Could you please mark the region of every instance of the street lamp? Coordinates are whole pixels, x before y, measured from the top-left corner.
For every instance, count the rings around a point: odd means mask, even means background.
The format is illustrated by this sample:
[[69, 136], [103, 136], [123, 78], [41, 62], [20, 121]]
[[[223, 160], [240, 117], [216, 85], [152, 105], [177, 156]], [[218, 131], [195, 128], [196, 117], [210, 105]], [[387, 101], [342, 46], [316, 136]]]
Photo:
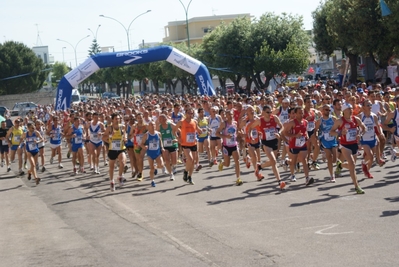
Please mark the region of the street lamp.
[[89, 35], [88, 35], [79, 40], [75, 46], [73, 46], [70, 42], [60, 39], [55, 39], [58, 41], [64, 42], [68, 44], [74, 49], [75, 57], [75, 63], [77, 68], [77, 54], [76, 50], [79, 43], [83, 40], [91, 36]]
[[188, 48], [190, 48], [190, 43], [189, 30], [188, 26], [189, 28], [188, 21], [188, 10], [192, 1], [193, 0], [190, 0], [189, 5], [188, 3], [187, 7], [185, 6], [181, 0], [179, 0], [183, 7], [185, 12], [186, 18], [186, 24], [187, 36], [187, 40]]
[[151, 10], [147, 10], [146, 12], [140, 14], [133, 19], [130, 23], [127, 29], [121, 22], [114, 18], [103, 15], [98, 15], [101, 17], [107, 18], [115, 21], [119, 23], [124, 29], [126, 33], [128, 45], [128, 50], [130, 50], [130, 44], [129, 31], [132, 24], [137, 18], [147, 13], [151, 12]]
[[65, 62], [64, 57], [64, 49], [66, 49], [66, 47], [62, 47], [62, 52], [63, 60], [63, 64]]
[[94, 33], [89, 27], [88, 29], [93, 35], [94, 36], [94, 40], [97, 41], [97, 36], [99, 28], [101, 25], [102, 24], [98, 25], [97, 30], [96, 28], [96, 32], [94, 35]]

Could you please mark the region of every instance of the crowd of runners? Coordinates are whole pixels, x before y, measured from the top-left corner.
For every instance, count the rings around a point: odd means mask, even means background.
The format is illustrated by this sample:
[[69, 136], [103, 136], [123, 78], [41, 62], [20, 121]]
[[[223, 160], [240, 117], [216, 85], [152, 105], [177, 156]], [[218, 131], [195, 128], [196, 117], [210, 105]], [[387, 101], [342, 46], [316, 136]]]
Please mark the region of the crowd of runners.
[[[359, 185], [355, 169], [357, 157], [362, 155], [362, 171], [367, 178], [373, 178], [372, 168], [383, 167], [388, 155], [393, 162], [396, 158], [395, 143], [399, 141], [399, 118], [398, 114], [399, 90], [378, 84], [368, 85], [363, 83], [349, 87], [338, 88], [333, 84], [318, 84], [294, 89], [279, 87], [274, 93], [238, 94], [211, 96], [146, 95], [125, 100], [112, 100], [98, 99], [77, 105], [66, 111], [54, 111], [52, 105], [40, 106], [25, 117], [14, 119], [12, 127], [7, 127], [6, 122], [1, 122], [0, 137], [1, 166], [21, 176], [27, 174], [28, 179], [35, 178], [36, 184], [40, 183], [39, 173], [46, 171], [46, 165], [57, 164], [62, 170], [62, 162], [68, 160], [72, 162], [71, 175], [89, 172], [95, 175], [108, 171], [111, 192], [115, 190], [117, 184], [122, 187], [127, 179], [148, 180], [154, 188], [158, 171], [168, 175], [171, 181], [176, 179], [178, 164], [185, 164], [181, 179], [190, 184], [194, 184], [194, 176], [201, 178], [201, 168], [214, 168], [218, 172], [233, 165], [238, 186], [243, 184], [240, 167], [240, 158], [246, 168], [253, 170], [253, 179], [262, 181], [265, 172], [273, 171], [277, 189], [284, 190], [287, 182], [294, 183], [303, 171], [305, 187], [315, 182], [308, 172], [319, 170], [321, 162], [326, 162], [331, 182], [335, 182], [343, 168], [347, 168], [357, 194], [363, 194], [364, 190]], [[282, 179], [279, 172], [290, 172], [288, 179]], [[50, 158], [45, 157], [45, 149], [51, 150]], [[128, 179], [126, 172], [132, 172]]]

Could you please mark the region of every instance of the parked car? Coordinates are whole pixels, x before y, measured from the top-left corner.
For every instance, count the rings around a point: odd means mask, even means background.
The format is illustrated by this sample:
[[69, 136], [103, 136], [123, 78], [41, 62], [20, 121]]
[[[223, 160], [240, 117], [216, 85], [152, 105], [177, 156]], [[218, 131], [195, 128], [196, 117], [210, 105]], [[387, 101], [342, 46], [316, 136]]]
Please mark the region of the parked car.
[[109, 99], [120, 99], [120, 96], [115, 93], [111, 92], [105, 92], [102, 94], [102, 98]]
[[10, 113], [8, 109], [6, 108], [8, 107], [0, 106], [0, 115], [4, 117], [7, 117], [5, 116], [10, 114]]
[[31, 102], [19, 102], [15, 104], [11, 112], [11, 116], [24, 116], [30, 111], [34, 111], [37, 107], [37, 105], [35, 103]]
[[234, 83], [226, 83], [226, 90], [227, 94], [234, 94], [235, 92], [235, 87]]

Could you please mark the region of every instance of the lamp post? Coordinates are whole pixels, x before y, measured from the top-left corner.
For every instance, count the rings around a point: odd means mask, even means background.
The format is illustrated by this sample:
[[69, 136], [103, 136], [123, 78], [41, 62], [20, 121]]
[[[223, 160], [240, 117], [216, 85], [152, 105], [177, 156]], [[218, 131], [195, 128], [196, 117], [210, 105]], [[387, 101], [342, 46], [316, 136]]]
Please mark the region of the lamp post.
[[65, 62], [64, 57], [64, 49], [66, 49], [66, 47], [62, 47], [62, 52], [63, 60], [63, 64]]
[[188, 12], [190, 5], [192, 1], [192, 0], [188, 3], [187, 7], [185, 6], [181, 0], [179, 0], [183, 7], [185, 12], [186, 18], [186, 22], [187, 38], [187, 44], [189, 49], [190, 47], [190, 39], [189, 35], [188, 20]]
[[89, 27], [88, 29], [93, 35], [94, 36], [94, 40], [97, 41], [97, 37], [99, 28], [100, 28], [101, 24], [99, 24], [96, 30], [96, 31], [95, 35], [94, 33]]
[[130, 44], [129, 31], [132, 24], [137, 18], [147, 13], [151, 12], [151, 10], [147, 10], [146, 12], [142, 13], [137, 16], [132, 20], [127, 28], [119, 21], [116, 19], [108, 16], [102, 15], [98, 15], [101, 17], [110, 19], [115, 21], [119, 23], [124, 29], [126, 33], [128, 45], [128, 50], [130, 50]]
[[68, 44], [73, 48], [75, 56], [75, 63], [77, 68], [77, 52], [76, 50], [79, 43], [83, 40], [91, 36], [89, 35], [88, 35], [84, 37], [77, 42], [75, 46], [74, 46], [69, 42], [61, 39], [57, 39], [57, 41], [59, 41], [64, 42]]

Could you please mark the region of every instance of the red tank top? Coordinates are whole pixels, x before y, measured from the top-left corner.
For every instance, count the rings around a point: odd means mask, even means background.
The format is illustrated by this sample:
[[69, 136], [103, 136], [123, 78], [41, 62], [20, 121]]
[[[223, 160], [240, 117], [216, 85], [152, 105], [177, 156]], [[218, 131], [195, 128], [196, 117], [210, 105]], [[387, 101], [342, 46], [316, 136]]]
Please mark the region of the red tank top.
[[300, 124], [296, 118], [294, 121], [295, 125], [292, 129], [292, 134], [296, 135], [296, 134], [300, 133], [303, 135], [299, 138], [295, 137], [290, 138], [289, 143], [289, 148], [294, 149], [302, 148], [306, 146], [306, 141], [307, 125], [307, 121], [304, 119], [303, 118]]
[[262, 132], [262, 140], [267, 140], [267, 141], [276, 139], [276, 136], [275, 136], [277, 124], [276, 123], [273, 115], [271, 115], [269, 121], [266, 121], [263, 116], [260, 119], [260, 128]]
[[354, 116], [351, 116], [351, 119], [352, 120], [348, 121], [343, 117], [341, 118], [343, 122], [339, 129], [342, 133], [343, 128], [345, 127], [347, 131], [348, 132], [344, 135], [341, 135], [340, 138], [340, 144], [346, 145], [353, 144], [357, 144], [357, 125], [358, 127], [356, 120]]

